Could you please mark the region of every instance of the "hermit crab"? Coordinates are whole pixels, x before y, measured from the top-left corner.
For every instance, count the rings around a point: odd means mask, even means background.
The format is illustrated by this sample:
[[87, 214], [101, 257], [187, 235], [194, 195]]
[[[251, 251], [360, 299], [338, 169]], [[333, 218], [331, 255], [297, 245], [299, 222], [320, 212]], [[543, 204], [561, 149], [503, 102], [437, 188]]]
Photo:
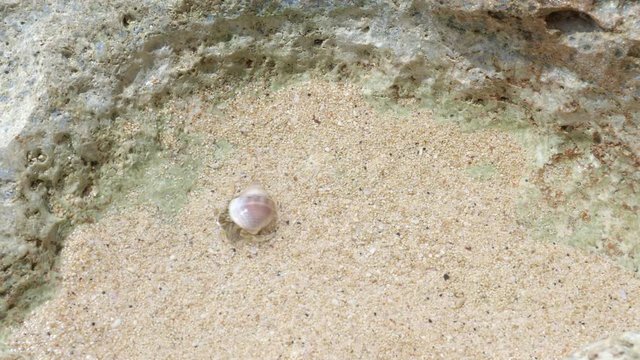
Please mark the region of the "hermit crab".
[[247, 188], [236, 197], [230, 201], [226, 209], [220, 212], [218, 219], [218, 223], [229, 241], [245, 240], [264, 241], [269, 240], [275, 231], [277, 219], [277, 207], [275, 202], [262, 186], [254, 183]]

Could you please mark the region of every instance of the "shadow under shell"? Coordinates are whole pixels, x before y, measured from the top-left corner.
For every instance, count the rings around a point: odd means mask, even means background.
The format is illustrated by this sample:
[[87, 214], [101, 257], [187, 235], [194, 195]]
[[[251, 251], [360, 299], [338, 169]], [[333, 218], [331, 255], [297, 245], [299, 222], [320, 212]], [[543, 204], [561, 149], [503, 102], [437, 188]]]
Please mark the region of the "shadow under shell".
[[225, 238], [231, 242], [243, 241], [264, 242], [271, 240], [275, 236], [275, 232], [277, 229], [277, 217], [268, 225], [256, 234], [252, 234], [241, 228], [235, 223], [234, 223], [229, 215], [229, 212], [225, 209], [219, 214], [217, 222], [220, 227]]

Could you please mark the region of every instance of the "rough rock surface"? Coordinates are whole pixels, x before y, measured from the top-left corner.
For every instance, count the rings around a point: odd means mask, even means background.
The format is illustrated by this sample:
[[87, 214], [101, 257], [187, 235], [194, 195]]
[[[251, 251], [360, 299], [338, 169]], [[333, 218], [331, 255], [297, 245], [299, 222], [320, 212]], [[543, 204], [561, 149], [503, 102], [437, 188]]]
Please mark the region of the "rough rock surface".
[[590, 360], [594, 359], [605, 360], [611, 360], [620, 359], [629, 360], [640, 359], [640, 333], [630, 332], [615, 336], [608, 339], [603, 340], [590, 345], [579, 351], [571, 355], [567, 360]]
[[[605, 253], [637, 272], [640, 262], [638, 239], [640, 202], [640, 85], [640, 2], [627, 0], [451, 1], [214, 1], [51, 1], [45, 2], [0, 1], [0, 240], [2, 283], [0, 290], [0, 320], [13, 322], [43, 295], [64, 236], [74, 223], [90, 221], [132, 181], [132, 171], [162, 150], [157, 141], [164, 121], [151, 111], [168, 96], [179, 96], [199, 87], [216, 87], [223, 98], [234, 88], [256, 78], [267, 77], [278, 83], [308, 71], [360, 82], [373, 99], [417, 98], [444, 118], [475, 126], [496, 126], [536, 133], [524, 139], [536, 158], [530, 202], [543, 202], [554, 209], [546, 224], [529, 224], [541, 238], [559, 240]], [[142, 131], [129, 131], [131, 121]]]

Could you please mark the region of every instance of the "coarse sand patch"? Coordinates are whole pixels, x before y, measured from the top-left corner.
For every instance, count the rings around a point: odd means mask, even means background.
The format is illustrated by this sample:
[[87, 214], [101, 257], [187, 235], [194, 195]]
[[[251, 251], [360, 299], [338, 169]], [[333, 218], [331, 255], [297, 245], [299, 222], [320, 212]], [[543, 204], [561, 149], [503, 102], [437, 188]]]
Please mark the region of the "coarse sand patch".
[[[559, 358], [586, 344], [619, 331], [640, 327], [640, 280], [608, 260], [568, 247], [529, 239], [515, 212], [522, 193], [519, 183], [528, 176], [527, 155], [509, 133], [489, 129], [466, 133], [453, 124], [435, 122], [429, 111], [416, 109], [405, 113], [375, 111], [355, 86], [310, 80], [273, 91], [255, 84], [214, 110], [206, 106], [206, 93], [170, 101], [162, 113], [183, 126], [186, 134], [200, 141], [184, 150], [170, 134], [162, 139], [168, 153], [189, 153], [200, 165], [199, 176], [190, 188], [185, 204], [170, 215], [154, 205], [143, 188], [132, 191], [127, 204], [115, 206], [96, 223], [79, 226], [66, 241], [61, 257], [59, 290], [52, 300], [37, 308], [21, 327], [15, 329], [8, 343], [12, 349], [39, 359], [97, 358], [101, 359], [292, 358], [433, 358], [454, 359]], [[256, 180], [278, 201], [279, 227], [272, 241], [261, 243], [226, 241], [216, 225], [217, 214], [235, 194]]]

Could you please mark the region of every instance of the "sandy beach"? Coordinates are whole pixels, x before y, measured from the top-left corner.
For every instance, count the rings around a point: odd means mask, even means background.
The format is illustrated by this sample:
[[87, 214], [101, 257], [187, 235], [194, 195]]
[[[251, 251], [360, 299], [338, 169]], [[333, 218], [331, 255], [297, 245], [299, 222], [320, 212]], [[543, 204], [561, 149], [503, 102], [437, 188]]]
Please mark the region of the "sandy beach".
[[[185, 150], [169, 131], [163, 141], [168, 154], [187, 154], [199, 164], [197, 179], [185, 190], [185, 203], [168, 211], [148, 197], [149, 189], [140, 186], [127, 195], [128, 203], [114, 206], [96, 223], [79, 226], [64, 243], [59, 270], [59, 289], [50, 301], [35, 309], [22, 326], [15, 329], [7, 344], [16, 352], [35, 359], [206, 359], [210, 358], [273, 359], [298, 358], [559, 359], [589, 343], [621, 331], [640, 328], [640, 280], [608, 259], [563, 245], [534, 241], [518, 220], [517, 207], [529, 171], [527, 155], [512, 135], [498, 130], [462, 131], [455, 124], [436, 122], [428, 110], [380, 112], [364, 100], [356, 86], [308, 80], [273, 91], [256, 84], [215, 109], [207, 106], [206, 92], [167, 103], [162, 115], [182, 124], [187, 135], [199, 140]], [[266, 243], [226, 242], [216, 224], [217, 215], [233, 197], [254, 181], [260, 182], [278, 202], [279, 222], [275, 237]], [[159, 181], [170, 181], [172, 166], [178, 166], [184, 157], [176, 156], [174, 164], [166, 163], [152, 171]], [[535, 219], [539, 209], [531, 208], [529, 216]]]

